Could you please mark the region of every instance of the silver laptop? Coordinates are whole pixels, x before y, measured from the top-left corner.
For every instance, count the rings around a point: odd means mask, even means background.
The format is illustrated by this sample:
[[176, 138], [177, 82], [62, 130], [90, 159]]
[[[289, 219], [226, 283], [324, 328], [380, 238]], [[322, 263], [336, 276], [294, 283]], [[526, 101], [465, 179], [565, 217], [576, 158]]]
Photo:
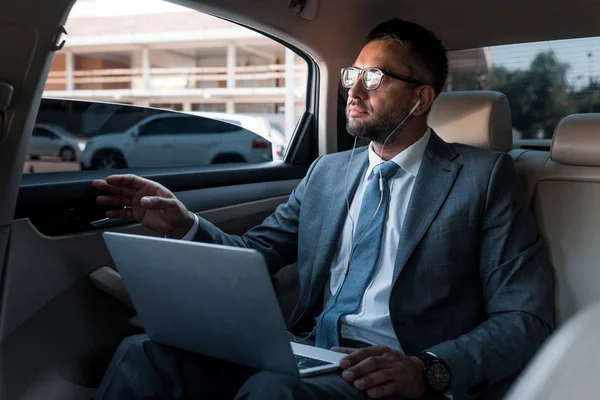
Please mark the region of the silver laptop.
[[308, 376], [337, 369], [344, 354], [291, 342], [289, 338], [268, 270], [261, 254], [254, 250], [193, 242], [107, 232], [103, 236], [148, 336], [156, 342], [255, 368], [295, 376]]

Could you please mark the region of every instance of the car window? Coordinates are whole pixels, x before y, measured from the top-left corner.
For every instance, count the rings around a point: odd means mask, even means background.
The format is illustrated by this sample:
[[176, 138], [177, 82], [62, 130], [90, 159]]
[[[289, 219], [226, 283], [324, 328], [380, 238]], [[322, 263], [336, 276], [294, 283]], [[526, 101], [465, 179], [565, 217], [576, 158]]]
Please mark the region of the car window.
[[173, 134], [184, 133], [184, 124], [186, 120], [185, 118], [170, 118], [158, 118], [151, 121], [141, 126], [140, 130], [140, 134], [144, 136], [161, 135], [169, 135]]
[[[114, 8], [114, 3], [100, 0], [79, 0], [74, 5], [65, 25], [69, 35], [64, 47], [56, 53], [46, 83], [37, 123], [53, 125], [77, 139], [77, 160], [53, 165], [32, 160], [27, 162], [23, 171], [36, 173], [93, 169], [110, 166], [110, 162], [95, 162], [102, 158], [120, 159], [119, 168], [176, 167], [184, 165], [198, 166], [211, 164], [225, 158], [246, 164], [283, 159], [297, 124], [305, 110], [307, 95], [308, 65], [304, 58], [273, 39], [227, 21], [160, 0], [123, 0], [122, 7]], [[132, 139], [133, 130], [137, 125], [139, 135], [193, 134], [197, 135], [234, 133], [249, 130], [253, 135], [222, 135], [214, 138], [220, 142], [200, 144], [183, 149], [165, 146], [156, 158], [148, 142]], [[184, 115], [150, 121], [158, 113], [176, 113]], [[271, 133], [273, 126], [284, 133], [276, 136]]]
[[157, 135], [190, 134], [217, 134], [240, 131], [240, 127], [221, 121], [208, 118], [198, 117], [168, 117], [160, 117], [153, 120], [142, 126], [140, 129], [140, 135]]
[[44, 128], [38, 127], [36, 127], [35, 129], [34, 127], [33, 136], [35, 136], [50, 139], [56, 138], [57, 136], [51, 132]]
[[445, 91], [478, 90], [495, 90], [504, 93], [508, 98], [511, 108], [514, 139], [550, 139], [559, 121], [566, 116], [575, 113], [600, 112], [600, 37], [538, 42], [497, 46], [449, 52], [450, 70]]

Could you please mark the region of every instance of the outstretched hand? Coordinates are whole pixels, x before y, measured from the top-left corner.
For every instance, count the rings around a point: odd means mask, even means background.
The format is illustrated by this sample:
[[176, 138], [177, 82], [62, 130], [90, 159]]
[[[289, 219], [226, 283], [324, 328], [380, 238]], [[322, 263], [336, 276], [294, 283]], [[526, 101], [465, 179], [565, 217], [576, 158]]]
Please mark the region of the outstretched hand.
[[174, 238], [182, 238], [187, 233], [194, 223], [194, 216], [176, 197], [173, 193], [159, 183], [131, 174], [113, 175], [103, 180], [96, 180], [91, 184], [94, 188], [113, 194], [98, 196], [96, 201], [100, 205], [114, 207], [118, 207], [118, 209], [106, 211], [106, 218], [121, 218], [132, 219], [157, 232], [169, 234]]

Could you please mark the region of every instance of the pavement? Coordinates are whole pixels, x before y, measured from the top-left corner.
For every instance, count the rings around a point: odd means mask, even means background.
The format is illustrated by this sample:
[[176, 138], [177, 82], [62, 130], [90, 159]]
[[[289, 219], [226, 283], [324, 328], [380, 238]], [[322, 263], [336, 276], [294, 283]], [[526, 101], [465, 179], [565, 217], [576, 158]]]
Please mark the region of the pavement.
[[81, 171], [80, 166], [78, 161], [72, 162], [63, 162], [60, 158], [46, 157], [42, 157], [38, 160], [26, 160], [23, 170], [23, 174], [30, 173], [39, 173], [56, 172], [77, 171]]

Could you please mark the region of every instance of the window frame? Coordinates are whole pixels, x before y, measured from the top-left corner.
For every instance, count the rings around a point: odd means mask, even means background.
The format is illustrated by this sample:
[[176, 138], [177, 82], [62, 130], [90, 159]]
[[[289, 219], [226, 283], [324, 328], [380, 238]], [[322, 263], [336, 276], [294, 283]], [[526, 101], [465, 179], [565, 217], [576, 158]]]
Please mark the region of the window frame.
[[[251, 30], [287, 47], [307, 63], [306, 95], [304, 111], [300, 116], [294, 132], [290, 138], [284, 160], [252, 164], [209, 165], [186, 167], [145, 168], [141, 169], [132, 168], [114, 171], [87, 171], [23, 174], [14, 211], [14, 219], [29, 218], [35, 226], [49, 236], [84, 233], [98, 229], [90, 226], [90, 221], [101, 219], [106, 209], [97, 205], [95, 199], [98, 193], [90, 187], [93, 179], [102, 179], [111, 173], [122, 173], [135, 174], [159, 182], [175, 193], [185, 191], [209, 188], [224, 188], [235, 185], [257, 183], [297, 182], [304, 177], [310, 165], [318, 157], [318, 121], [320, 78], [319, 68], [315, 60], [297, 47], [273, 35], [247, 25], [218, 16], [214, 16]], [[58, 99], [50, 97], [43, 97], [49, 100], [76, 102], [80, 99]], [[46, 68], [44, 76], [40, 77], [43, 81], [47, 80], [50, 68]], [[131, 221], [122, 221], [114, 226], [131, 224]], [[52, 56], [50, 53], [48, 60], [49, 64]]]

